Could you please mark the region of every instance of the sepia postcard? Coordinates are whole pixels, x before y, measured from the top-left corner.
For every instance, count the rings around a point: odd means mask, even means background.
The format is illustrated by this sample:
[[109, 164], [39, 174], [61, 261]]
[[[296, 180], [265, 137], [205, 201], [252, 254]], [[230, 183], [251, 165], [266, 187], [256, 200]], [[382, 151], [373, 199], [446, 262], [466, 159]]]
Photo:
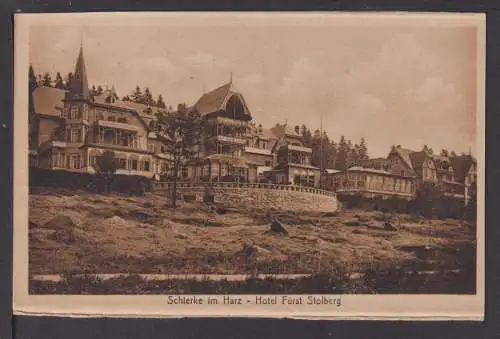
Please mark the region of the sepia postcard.
[[325, 319], [484, 320], [485, 16], [481, 14], [371, 13], [142, 13], [19, 14], [15, 16], [14, 209], [14, 313], [22, 315], [157, 317], [273, 317]]

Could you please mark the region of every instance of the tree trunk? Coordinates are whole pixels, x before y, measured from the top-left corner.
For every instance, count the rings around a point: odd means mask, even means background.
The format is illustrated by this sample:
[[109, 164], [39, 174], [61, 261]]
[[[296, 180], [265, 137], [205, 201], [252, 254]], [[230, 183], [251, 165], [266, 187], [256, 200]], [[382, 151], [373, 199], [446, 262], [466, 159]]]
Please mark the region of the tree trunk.
[[174, 211], [175, 211], [177, 203], [177, 178], [175, 175], [173, 183], [173, 190], [171, 195], [172, 197], [172, 207]]

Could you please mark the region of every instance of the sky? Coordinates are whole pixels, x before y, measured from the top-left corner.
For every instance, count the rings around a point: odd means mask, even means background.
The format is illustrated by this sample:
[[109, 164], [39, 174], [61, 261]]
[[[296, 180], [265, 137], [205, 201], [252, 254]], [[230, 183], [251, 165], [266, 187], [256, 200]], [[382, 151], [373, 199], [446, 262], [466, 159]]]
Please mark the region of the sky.
[[138, 85], [150, 88], [154, 96], [161, 94], [167, 104], [176, 107], [178, 103], [194, 104], [203, 93], [226, 83], [232, 74], [234, 88], [244, 96], [254, 120], [268, 128], [278, 123], [305, 124], [312, 130], [323, 127], [331, 139], [338, 140], [342, 134], [354, 143], [365, 137], [371, 157], [386, 156], [392, 144], [419, 150], [425, 143], [438, 152], [443, 148], [475, 154], [476, 99], [476, 28], [469, 26], [407, 24], [403, 25], [375, 25], [366, 20], [334, 25], [324, 24], [325, 20], [304, 17], [300, 20], [275, 20], [270, 16], [260, 20], [210, 20], [203, 24], [190, 18], [183, 20], [152, 20], [147, 24], [139, 24], [131, 18], [127, 22], [118, 20], [99, 25], [88, 19], [76, 20], [71, 23], [37, 22], [30, 30], [30, 62], [37, 74], [61, 72], [63, 76], [74, 69], [79, 48], [83, 45], [89, 83], [115, 87], [120, 97], [129, 94]]

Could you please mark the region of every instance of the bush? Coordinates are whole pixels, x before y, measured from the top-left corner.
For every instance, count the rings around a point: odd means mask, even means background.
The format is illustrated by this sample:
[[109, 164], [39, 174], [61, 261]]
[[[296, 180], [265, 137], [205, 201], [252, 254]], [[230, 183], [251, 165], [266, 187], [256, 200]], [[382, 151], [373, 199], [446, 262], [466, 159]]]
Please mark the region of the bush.
[[[55, 170], [35, 169], [31, 168], [29, 174], [29, 187], [53, 187], [71, 189], [80, 189], [92, 192], [103, 193], [107, 181], [101, 176], [88, 173], [79, 173], [61, 170]], [[133, 195], [141, 195], [152, 190], [152, 186], [151, 179], [140, 176], [125, 175], [119, 174], [114, 174], [111, 178], [110, 185], [111, 191], [121, 193]]]

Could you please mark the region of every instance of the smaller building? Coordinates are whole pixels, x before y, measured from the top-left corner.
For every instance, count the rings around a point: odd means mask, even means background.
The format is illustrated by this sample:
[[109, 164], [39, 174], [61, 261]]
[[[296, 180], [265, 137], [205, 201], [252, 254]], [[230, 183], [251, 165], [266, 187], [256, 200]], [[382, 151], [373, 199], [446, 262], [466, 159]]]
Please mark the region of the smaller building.
[[276, 183], [281, 184], [289, 184], [316, 187], [319, 187], [321, 173], [320, 168], [312, 165], [312, 149], [304, 146], [302, 137], [297, 130], [293, 129], [286, 123], [282, 125], [278, 124], [270, 130], [278, 139], [273, 151], [276, 153], [276, 164], [272, 175]]
[[414, 178], [395, 175], [387, 171], [356, 166], [350, 168], [346, 171], [340, 172], [335, 171], [327, 174], [328, 177], [327, 182], [333, 185], [332, 189], [338, 193], [347, 194], [360, 194], [368, 198], [380, 197], [384, 198], [395, 197], [411, 200], [414, 196], [415, 192], [415, 185]]

